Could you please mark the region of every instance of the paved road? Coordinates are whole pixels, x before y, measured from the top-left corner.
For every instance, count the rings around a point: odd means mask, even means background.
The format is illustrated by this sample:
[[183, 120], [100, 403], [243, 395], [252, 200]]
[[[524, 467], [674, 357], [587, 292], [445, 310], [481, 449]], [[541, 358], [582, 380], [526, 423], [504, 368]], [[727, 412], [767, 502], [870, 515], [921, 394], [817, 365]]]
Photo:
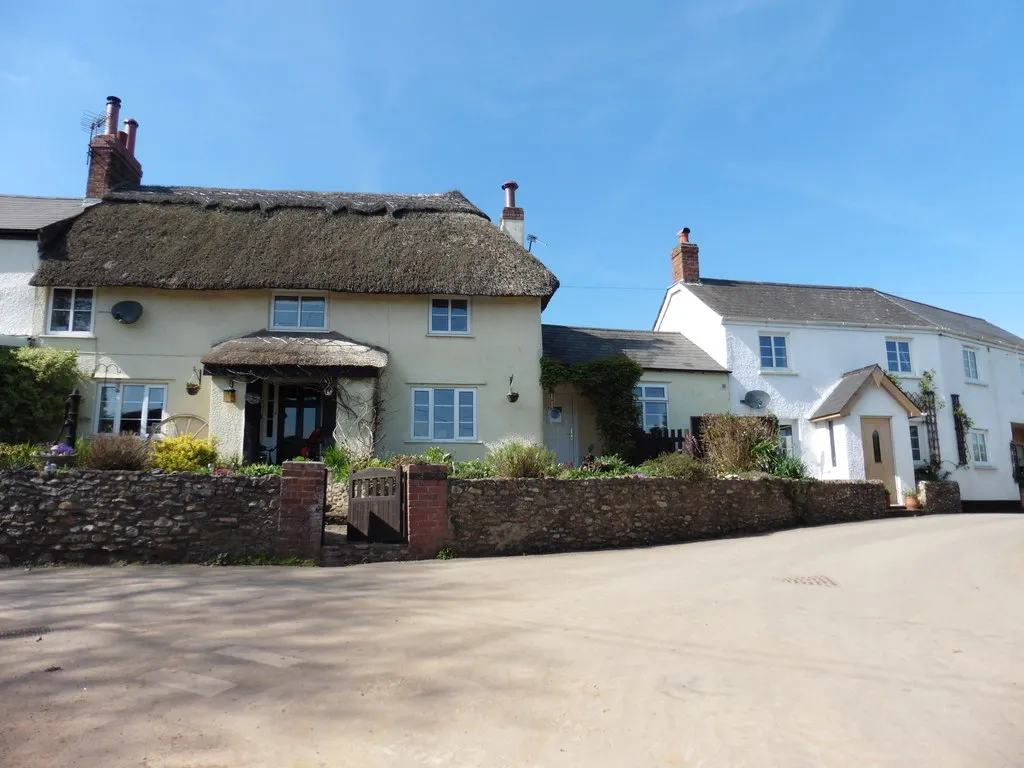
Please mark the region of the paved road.
[[51, 633], [0, 639], [0, 767], [317, 766], [783, 766], [1024, 766], [1024, 516], [975, 515], [881, 521], [655, 549], [525, 558], [373, 565], [342, 569], [138, 567], [0, 572], [0, 631], [44, 625]]

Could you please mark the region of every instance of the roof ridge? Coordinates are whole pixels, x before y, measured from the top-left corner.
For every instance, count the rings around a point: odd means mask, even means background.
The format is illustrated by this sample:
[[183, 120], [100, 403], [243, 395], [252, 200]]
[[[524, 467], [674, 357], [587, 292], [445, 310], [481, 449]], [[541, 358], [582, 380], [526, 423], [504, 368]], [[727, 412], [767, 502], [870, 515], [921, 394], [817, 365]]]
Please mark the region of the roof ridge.
[[871, 287], [855, 286], [845, 286], [779, 282], [767, 281], [759, 281], [739, 280], [724, 278], [701, 278], [701, 283], [683, 285], [693, 285], [724, 283], [751, 285], [761, 285], [787, 287], [861, 291], [877, 291], [877, 289]]
[[680, 332], [674, 331], [659, 331], [639, 329], [629, 329], [566, 325], [560, 324], [542, 323], [542, 327], [561, 328], [567, 328], [573, 330], [608, 331], [612, 332], [633, 333], [639, 333], [661, 335], [678, 335], [684, 338], [689, 338]]
[[420, 193], [385, 192], [366, 192], [347, 190], [327, 190], [281, 189], [246, 187], [223, 187], [184, 185], [156, 184], [142, 184], [111, 190], [115, 194], [120, 194], [138, 192], [148, 192], [170, 194], [183, 191], [194, 192], [262, 193], [275, 194], [331, 195], [357, 195], [371, 197], [421, 197], [425, 198], [448, 197], [456, 197], [467, 199], [458, 188], [442, 192]]
[[85, 198], [83, 197], [44, 196], [40, 195], [24, 195], [0, 193], [0, 198], [9, 199], [36, 200], [59, 201], [84, 203]]

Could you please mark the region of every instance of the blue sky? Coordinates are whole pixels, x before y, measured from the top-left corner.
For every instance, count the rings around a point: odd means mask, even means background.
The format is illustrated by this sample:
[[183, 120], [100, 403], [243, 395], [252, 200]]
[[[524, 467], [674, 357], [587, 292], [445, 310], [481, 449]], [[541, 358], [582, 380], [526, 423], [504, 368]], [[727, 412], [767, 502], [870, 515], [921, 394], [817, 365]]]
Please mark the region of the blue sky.
[[204, 2], [89, 4], [0, 0], [1, 193], [73, 196], [84, 193], [87, 135], [78, 127], [83, 111], [101, 111], [107, 94], [123, 98], [122, 116], [139, 119], [138, 151], [148, 183], [288, 189], [429, 192], [458, 188], [496, 220], [502, 204], [501, 181], [515, 178], [529, 231], [548, 243], [535, 251], [564, 284], [544, 315], [547, 323], [650, 328], [670, 277], [669, 252], [681, 227], [691, 226], [705, 276], [840, 285], [868, 285], [987, 319], [1024, 336], [1024, 142], [1024, 49], [1019, 44], [1024, 5], [1013, 0], [891, 2], [874, 0], [694, 0], [623, 5], [594, 2]]

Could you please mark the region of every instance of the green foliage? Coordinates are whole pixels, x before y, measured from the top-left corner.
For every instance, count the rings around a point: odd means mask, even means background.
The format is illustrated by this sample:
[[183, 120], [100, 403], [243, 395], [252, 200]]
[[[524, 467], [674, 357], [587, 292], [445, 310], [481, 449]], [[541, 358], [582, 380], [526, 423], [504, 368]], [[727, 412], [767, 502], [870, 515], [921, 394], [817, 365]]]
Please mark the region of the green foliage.
[[38, 450], [36, 446], [30, 443], [12, 444], [0, 443], [0, 469], [20, 469], [39, 468], [41, 463], [38, 457]]
[[351, 458], [347, 450], [344, 446], [336, 445], [325, 449], [322, 453], [322, 461], [330, 472], [333, 479], [337, 482], [344, 478], [348, 475]]
[[0, 438], [0, 442], [16, 443], [52, 440], [60, 429], [65, 403], [79, 379], [77, 364], [77, 352], [50, 348], [24, 348], [0, 347]]
[[126, 433], [114, 434], [104, 433], [96, 436], [91, 443], [84, 466], [90, 469], [139, 471], [147, 468], [150, 460], [150, 443], [132, 434]]
[[679, 452], [666, 454], [644, 463], [638, 468], [640, 473], [652, 477], [669, 477], [692, 481], [703, 480], [710, 476], [709, 469], [705, 463], [685, 453]]
[[445, 546], [439, 550], [436, 556], [436, 559], [443, 560], [447, 560], [454, 559], [458, 557], [457, 551], [451, 546]]
[[778, 421], [773, 417], [740, 416], [733, 414], [709, 414], [704, 417], [703, 442], [706, 462], [714, 474], [734, 474], [753, 471], [768, 471], [757, 462], [769, 460], [767, 443], [778, 449]]
[[974, 420], [969, 416], [961, 405], [956, 407], [953, 411], [954, 417], [959, 420], [962, 430], [965, 435], [971, 431], [974, 428], [975, 424]]
[[84, 435], [78, 435], [74, 444], [76, 466], [81, 467], [86, 466], [91, 449], [91, 443]]
[[450, 477], [460, 479], [479, 479], [486, 478], [491, 476], [491, 469], [487, 462], [479, 459], [460, 462], [454, 462]]
[[915, 488], [905, 489], [903, 494], [905, 498], [917, 498], [919, 494], [918, 490]]
[[288, 461], [297, 462], [306, 462], [307, 460], [305, 457], [301, 456], [296, 456], [288, 460]]
[[574, 364], [568, 367], [558, 361], [547, 358], [541, 358], [541, 386], [546, 391], [551, 391], [561, 383], [571, 383], [577, 385], [582, 393], [593, 405], [595, 412], [595, 423], [605, 451], [610, 454], [627, 455], [632, 451], [635, 441], [634, 435], [638, 427], [639, 413], [633, 391], [644, 371], [639, 364], [624, 355]]
[[559, 472], [555, 454], [549, 449], [523, 438], [513, 436], [488, 446], [488, 452], [485, 460], [491, 472], [491, 476], [505, 478], [532, 478], [553, 477]]
[[776, 463], [772, 474], [778, 477], [793, 479], [803, 479], [808, 477], [807, 467], [802, 460], [796, 457], [787, 455], [781, 455]]
[[157, 468], [167, 472], [193, 472], [208, 468], [212, 464], [216, 462], [217, 456], [215, 444], [212, 440], [205, 440], [197, 438], [193, 435], [183, 435], [172, 437], [167, 437], [154, 442], [152, 463]]
[[593, 471], [600, 475], [611, 476], [622, 476], [632, 474], [636, 471], [635, 468], [617, 455], [606, 455], [595, 458], [593, 464]]
[[244, 476], [254, 477], [274, 475], [282, 475], [282, 469], [280, 465], [266, 464], [251, 464], [249, 465], [243, 465], [232, 469], [232, 473]]
[[205, 565], [216, 566], [288, 566], [311, 567], [318, 565], [314, 560], [301, 559], [296, 556], [281, 557], [266, 555], [236, 555], [221, 553], [206, 561]]
[[453, 461], [453, 454], [445, 451], [439, 446], [432, 446], [424, 451], [420, 457], [425, 464], [444, 465], [451, 465]]

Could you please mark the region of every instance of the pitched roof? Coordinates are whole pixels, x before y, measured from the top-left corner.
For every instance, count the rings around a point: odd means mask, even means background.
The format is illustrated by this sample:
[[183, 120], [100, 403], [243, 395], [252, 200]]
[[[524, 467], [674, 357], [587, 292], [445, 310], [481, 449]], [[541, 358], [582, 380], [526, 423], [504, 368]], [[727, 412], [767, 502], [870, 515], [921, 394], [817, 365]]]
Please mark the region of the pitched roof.
[[544, 357], [555, 359], [567, 365], [616, 356], [628, 356], [647, 370], [664, 370], [726, 372], [724, 368], [681, 333], [587, 328], [543, 324], [542, 329]]
[[885, 375], [880, 366], [874, 364], [844, 374], [808, 418], [811, 422], [834, 418], [841, 418], [847, 416], [867, 385], [871, 383], [882, 388], [896, 400], [913, 417], [921, 416], [920, 410], [913, 400]]
[[875, 326], [924, 329], [955, 334], [1024, 351], [1023, 339], [982, 319], [960, 314], [885, 293], [872, 288], [824, 286], [740, 281], [702, 278], [699, 284], [686, 284], [685, 287], [717, 313], [729, 319], [760, 322], [823, 323], [856, 326]]
[[463, 295], [540, 297], [545, 305], [558, 287], [558, 280], [539, 260], [492, 225], [488, 217], [457, 191], [434, 195], [409, 195], [297, 192], [145, 186], [111, 193], [68, 226], [44, 233], [40, 266], [32, 282], [38, 285], [125, 286], [202, 290], [268, 288], [326, 290], [359, 293], [416, 294], [443, 293]]
[[33, 233], [43, 227], [78, 215], [84, 211], [84, 198], [39, 197], [14, 195], [0, 195], [0, 231]]

